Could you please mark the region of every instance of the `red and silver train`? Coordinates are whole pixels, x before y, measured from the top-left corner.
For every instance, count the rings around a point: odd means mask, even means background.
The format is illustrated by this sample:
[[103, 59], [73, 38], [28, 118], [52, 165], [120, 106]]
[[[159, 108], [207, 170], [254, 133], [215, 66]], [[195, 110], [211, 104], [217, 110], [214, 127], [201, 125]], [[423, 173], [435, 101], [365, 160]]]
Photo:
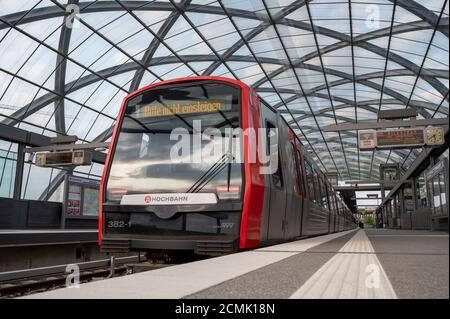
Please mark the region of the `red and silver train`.
[[[114, 130], [102, 177], [99, 212], [99, 243], [104, 252], [192, 250], [196, 254], [214, 256], [293, 240], [297, 238], [343, 231], [356, 227], [353, 216], [324, 175], [310, 158], [298, 138], [280, 113], [262, 101], [254, 91], [242, 82], [222, 77], [199, 76], [165, 81], [147, 86], [127, 96], [123, 101]], [[256, 132], [277, 128], [277, 139], [278, 155], [277, 167], [269, 174], [263, 173], [263, 165], [259, 156], [250, 160], [252, 152], [262, 153], [262, 149], [253, 147], [254, 140], [247, 133], [240, 139], [243, 161], [223, 160], [223, 156], [216, 161], [173, 161], [173, 152], [179, 140], [173, 138], [175, 131], [186, 143], [198, 137], [195, 130], [197, 121], [201, 121], [201, 130], [212, 127], [222, 134], [228, 129], [252, 129]], [[178, 157], [191, 159], [209, 147], [213, 140], [203, 139]], [[275, 138], [267, 132], [267, 140]]]

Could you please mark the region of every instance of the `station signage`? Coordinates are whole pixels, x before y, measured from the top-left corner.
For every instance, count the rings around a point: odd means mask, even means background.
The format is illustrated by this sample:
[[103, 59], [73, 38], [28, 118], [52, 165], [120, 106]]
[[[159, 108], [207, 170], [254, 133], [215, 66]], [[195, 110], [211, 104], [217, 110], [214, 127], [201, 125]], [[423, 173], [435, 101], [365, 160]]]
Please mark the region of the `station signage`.
[[65, 189], [63, 206], [65, 211], [65, 218], [84, 217], [97, 217], [98, 213], [98, 204], [100, 181], [98, 180], [91, 179], [78, 176], [67, 175], [65, 183]]
[[154, 103], [146, 105], [141, 106], [138, 110], [136, 117], [141, 118], [156, 117], [176, 115], [190, 114], [201, 113], [209, 113], [221, 111], [227, 111], [231, 110], [231, 104], [227, 103], [221, 100], [199, 100], [197, 101], [178, 101], [175, 103], [166, 104]]
[[413, 147], [419, 147], [424, 145], [424, 136], [423, 129], [401, 129], [397, 130], [387, 130], [377, 131], [377, 148], [390, 148]]
[[429, 128], [418, 128], [400, 129], [360, 131], [358, 133], [358, 143], [361, 150], [383, 149], [402, 148], [417, 148], [425, 145], [434, 146], [442, 145], [444, 142], [444, 129], [441, 127], [433, 127]]
[[358, 138], [359, 148], [362, 150], [366, 150], [375, 149], [377, 145], [377, 138], [375, 129], [370, 131], [359, 131], [358, 134]]
[[71, 150], [67, 151], [53, 151], [37, 152], [35, 164], [41, 167], [53, 167], [87, 165], [91, 165], [92, 161], [92, 153], [88, 151], [84, 150]]

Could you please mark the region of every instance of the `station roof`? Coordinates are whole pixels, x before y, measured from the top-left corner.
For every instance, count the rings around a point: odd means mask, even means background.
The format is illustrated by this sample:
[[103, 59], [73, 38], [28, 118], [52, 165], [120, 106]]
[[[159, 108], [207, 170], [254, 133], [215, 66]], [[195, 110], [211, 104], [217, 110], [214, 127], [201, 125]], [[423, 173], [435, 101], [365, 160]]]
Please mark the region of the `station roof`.
[[[377, 111], [410, 107], [419, 108], [419, 118], [448, 117], [449, 59], [449, 6], [447, 0], [298, 0], [187, 0], [143, 1], [107, 0], [101, 1], [65, 0], [0, 0], [0, 122], [48, 136], [54, 136], [58, 133], [78, 136], [82, 142], [109, 140], [122, 97], [128, 93], [148, 84], [162, 80], [193, 75], [219, 75], [238, 79], [253, 87], [267, 102], [280, 110], [324, 172], [337, 172], [341, 180], [378, 179], [378, 166], [383, 163], [399, 163], [406, 169], [420, 153], [421, 149], [366, 152], [357, 150], [357, 131], [334, 133], [321, 131], [323, 127], [330, 124], [377, 121]], [[64, 173], [56, 169], [37, 168], [28, 163], [26, 185], [42, 175], [51, 184], [60, 181]], [[91, 167], [77, 167], [77, 173], [100, 177], [102, 166], [95, 164]], [[48, 184], [44, 184], [39, 190], [30, 190], [29, 196], [43, 198], [49, 196]], [[13, 154], [14, 144], [1, 142], [1, 149]], [[72, 21], [72, 10], [79, 14], [79, 19]]]

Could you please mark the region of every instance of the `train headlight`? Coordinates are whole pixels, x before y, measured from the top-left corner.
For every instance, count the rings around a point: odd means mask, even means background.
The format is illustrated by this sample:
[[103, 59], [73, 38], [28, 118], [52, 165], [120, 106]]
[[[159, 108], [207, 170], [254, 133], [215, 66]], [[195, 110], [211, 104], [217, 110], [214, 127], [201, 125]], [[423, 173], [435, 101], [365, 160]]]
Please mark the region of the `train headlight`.
[[220, 200], [235, 199], [239, 199], [240, 197], [240, 187], [238, 186], [230, 186], [225, 185], [221, 186], [216, 186], [216, 191], [217, 195]]

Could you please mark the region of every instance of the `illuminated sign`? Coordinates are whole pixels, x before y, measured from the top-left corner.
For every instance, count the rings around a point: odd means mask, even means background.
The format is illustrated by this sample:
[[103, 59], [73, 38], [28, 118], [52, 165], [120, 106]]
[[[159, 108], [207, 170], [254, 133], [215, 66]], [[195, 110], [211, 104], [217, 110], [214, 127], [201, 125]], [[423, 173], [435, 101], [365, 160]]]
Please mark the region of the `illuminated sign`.
[[442, 127], [434, 127], [430, 128], [413, 128], [407, 129], [385, 130], [381, 130], [377, 131], [373, 130], [367, 131], [358, 131], [358, 142], [360, 150], [371, 150], [376, 148], [380, 149], [397, 148], [414, 148], [421, 147], [425, 145], [432, 146], [442, 145], [444, 142], [444, 131]]
[[138, 111], [136, 115], [138, 117], [155, 117], [175, 115], [189, 114], [198, 113], [207, 113], [221, 111], [227, 111], [231, 110], [231, 104], [225, 103], [219, 100], [208, 100], [206, 101], [179, 101], [169, 104], [150, 104], [141, 106]]
[[73, 154], [74, 153], [69, 151], [67, 152], [60, 152], [38, 153], [37, 156], [37, 163], [38, 165], [43, 162], [45, 163], [45, 164], [41, 166], [50, 165], [72, 165]]
[[88, 151], [82, 150], [78, 150], [74, 151], [66, 151], [44, 152], [36, 152], [36, 159], [35, 163], [37, 166], [46, 167], [68, 166], [75, 165], [90, 165], [92, 161], [92, 153]]
[[423, 129], [400, 129], [398, 130], [387, 130], [377, 131], [377, 148], [410, 147], [419, 147], [424, 145], [424, 138]]

